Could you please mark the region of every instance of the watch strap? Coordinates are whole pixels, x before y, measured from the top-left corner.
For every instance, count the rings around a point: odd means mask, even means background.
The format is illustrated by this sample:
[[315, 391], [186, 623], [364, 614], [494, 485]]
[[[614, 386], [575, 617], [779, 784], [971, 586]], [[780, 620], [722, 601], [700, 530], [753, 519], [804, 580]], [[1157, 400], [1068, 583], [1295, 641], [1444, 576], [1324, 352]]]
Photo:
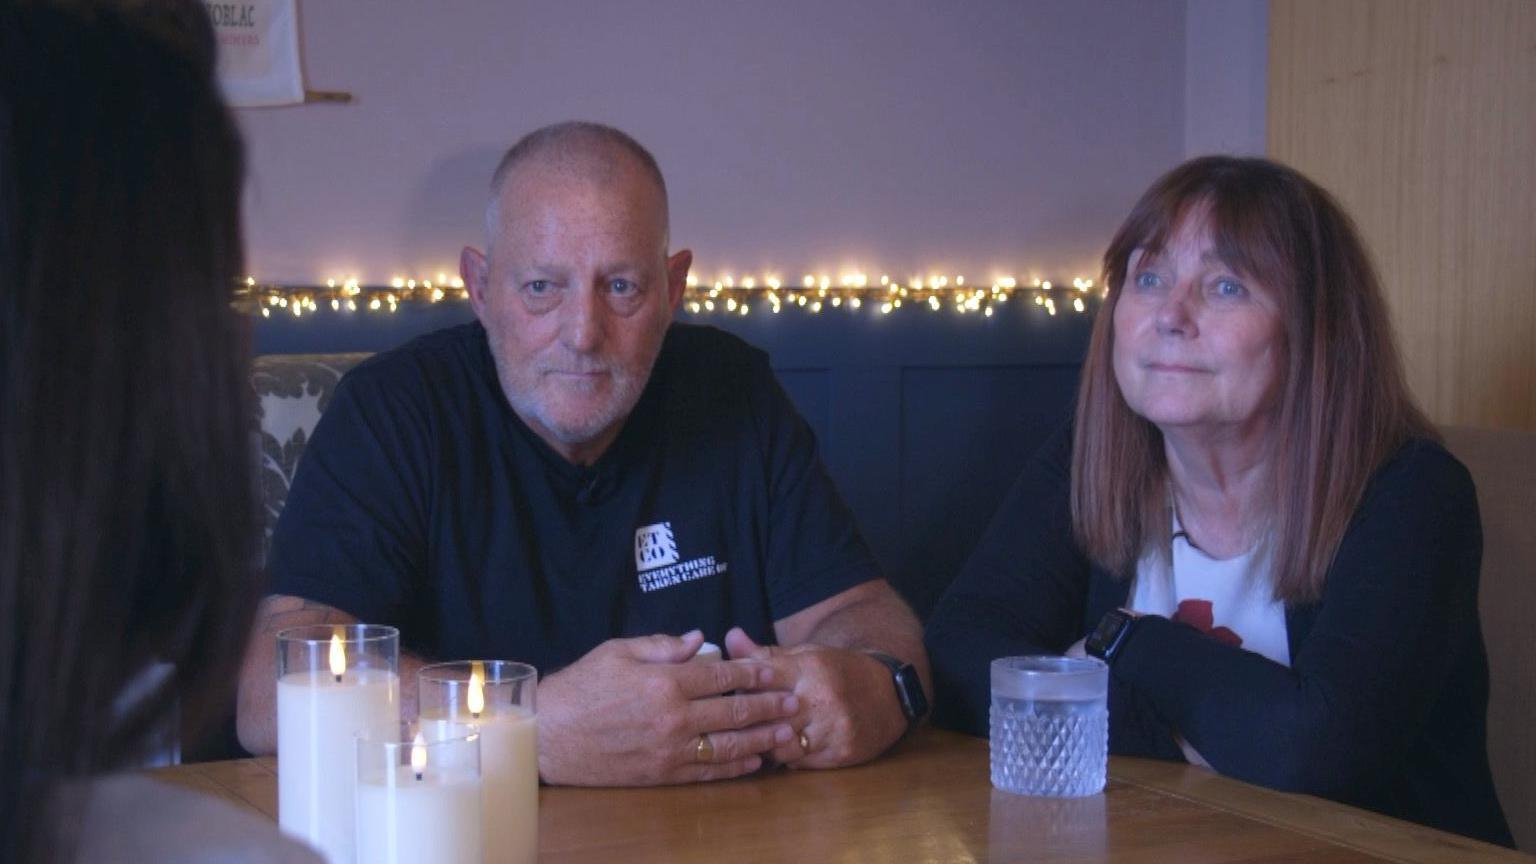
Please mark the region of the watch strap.
[[873, 649], [862, 652], [882, 663], [891, 671], [898, 703], [907, 719], [909, 733], [919, 724], [928, 711], [929, 705], [920, 679], [914, 666], [888, 654]]

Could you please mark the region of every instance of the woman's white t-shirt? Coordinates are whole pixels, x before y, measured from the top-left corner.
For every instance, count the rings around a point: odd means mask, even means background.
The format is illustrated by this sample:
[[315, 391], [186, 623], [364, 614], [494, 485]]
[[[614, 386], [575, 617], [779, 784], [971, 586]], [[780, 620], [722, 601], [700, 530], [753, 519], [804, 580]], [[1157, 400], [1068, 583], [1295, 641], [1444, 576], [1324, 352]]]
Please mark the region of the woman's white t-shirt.
[[1139, 561], [1129, 608], [1145, 614], [1155, 614], [1192, 626], [1221, 641], [1252, 651], [1283, 665], [1291, 665], [1283, 602], [1274, 601], [1272, 583], [1268, 570], [1269, 557], [1261, 551], [1264, 545], [1229, 559], [1213, 559], [1191, 543], [1174, 514], [1171, 547], [1172, 567], [1162, 554], [1151, 553]]

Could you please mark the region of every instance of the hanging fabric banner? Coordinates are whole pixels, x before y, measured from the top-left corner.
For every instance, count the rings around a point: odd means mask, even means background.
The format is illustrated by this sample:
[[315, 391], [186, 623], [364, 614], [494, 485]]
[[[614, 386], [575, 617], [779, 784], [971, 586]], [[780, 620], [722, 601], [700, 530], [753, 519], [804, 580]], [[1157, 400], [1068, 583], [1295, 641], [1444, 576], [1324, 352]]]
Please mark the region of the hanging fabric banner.
[[215, 2], [203, 0], [214, 26], [218, 43], [218, 75], [226, 99], [233, 107], [254, 107], [298, 104], [304, 102], [304, 89], [301, 75], [296, 0], [246, 0], [242, 2]]

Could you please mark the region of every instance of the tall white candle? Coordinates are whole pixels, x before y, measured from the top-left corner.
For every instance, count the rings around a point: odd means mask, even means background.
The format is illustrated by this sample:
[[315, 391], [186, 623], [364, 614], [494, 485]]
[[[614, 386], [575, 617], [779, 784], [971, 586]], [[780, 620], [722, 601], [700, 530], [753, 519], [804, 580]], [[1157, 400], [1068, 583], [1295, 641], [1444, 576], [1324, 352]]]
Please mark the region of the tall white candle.
[[355, 735], [381, 741], [396, 740], [400, 730], [398, 676], [392, 672], [358, 668], [337, 676], [324, 671], [303, 671], [286, 674], [277, 682], [279, 825], [286, 832], [315, 846], [330, 864], [353, 864], [354, 858], [356, 760]]
[[[439, 765], [413, 760], [415, 771], [401, 767], [366, 769], [358, 776], [356, 794], [357, 864], [482, 864], [482, 782], [472, 765], [457, 764]], [[413, 751], [421, 755], [427, 748], [414, 746]]]
[[[500, 706], [469, 721], [468, 727], [479, 732], [484, 809], [484, 861], [488, 864], [533, 864], [537, 857], [538, 839], [538, 762], [536, 720], [533, 714], [513, 706]], [[465, 718], [451, 720], [439, 714], [421, 717], [421, 728], [430, 741], [462, 734]]]

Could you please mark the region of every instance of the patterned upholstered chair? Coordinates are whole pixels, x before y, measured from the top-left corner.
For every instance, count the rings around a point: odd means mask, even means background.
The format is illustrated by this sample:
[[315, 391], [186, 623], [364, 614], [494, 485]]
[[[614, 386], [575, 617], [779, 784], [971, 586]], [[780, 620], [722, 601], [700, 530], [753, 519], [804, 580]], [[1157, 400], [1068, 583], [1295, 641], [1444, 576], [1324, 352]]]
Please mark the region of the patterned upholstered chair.
[[266, 515], [264, 548], [271, 540], [272, 532], [283, 506], [301, 454], [322, 413], [328, 406], [337, 384], [345, 372], [370, 355], [366, 353], [287, 355], [266, 355], [255, 357], [251, 379], [256, 396], [259, 425], [261, 494]]

